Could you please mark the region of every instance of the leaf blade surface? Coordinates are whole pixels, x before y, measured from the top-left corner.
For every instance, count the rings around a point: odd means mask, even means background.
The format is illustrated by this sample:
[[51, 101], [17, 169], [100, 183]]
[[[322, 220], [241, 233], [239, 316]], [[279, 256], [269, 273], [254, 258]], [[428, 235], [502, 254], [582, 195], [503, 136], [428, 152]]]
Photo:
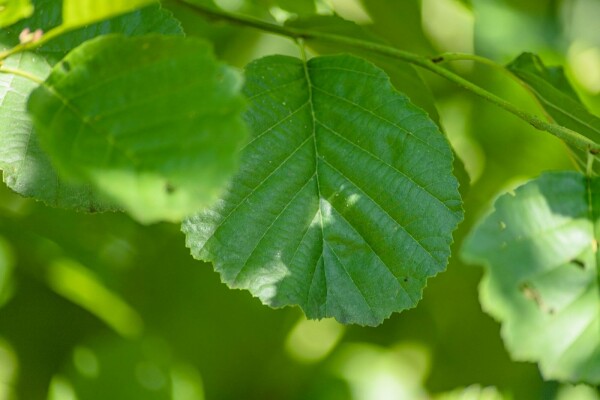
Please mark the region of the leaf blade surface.
[[44, 84], [31, 94], [29, 105], [42, 146], [46, 150], [61, 175], [69, 179], [89, 184], [124, 208], [141, 222], [176, 221], [208, 204], [218, 193], [235, 167], [235, 152], [246, 135], [241, 116], [245, 105], [241, 93], [241, 79], [237, 73], [215, 59], [209, 46], [204, 40], [152, 35], [129, 38], [119, 35], [108, 35], [87, 42], [68, 55], [52, 72]]
[[494, 212], [469, 234], [463, 249], [463, 256], [467, 261], [485, 265], [486, 273], [480, 287], [480, 299], [484, 310], [502, 322], [502, 335], [506, 346], [516, 360], [537, 362], [545, 378], [573, 381], [584, 381], [596, 385], [600, 380], [600, 294], [597, 245], [600, 232], [600, 179], [590, 179], [574, 171], [545, 174], [517, 189], [514, 194], [505, 194], [497, 200]]
[[426, 114], [393, 89], [388, 78], [382, 71], [363, 60], [349, 56], [317, 57], [306, 63], [294, 58], [274, 55], [250, 64], [247, 68], [246, 94], [250, 100], [250, 109], [245, 116], [253, 134], [242, 152], [241, 168], [228, 191], [216, 206], [187, 220], [182, 227], [194, 257], [212, 262], [230, 287], [247, 289], [270, 306], [300, 305], [309, 318], [335, 317], [339, 322], [378, 325], [393, 312], [413, 307], [420, 297], [427, 278], [443, 270], [448, 258], [452, 232], [462, 217], [461, 202], [456, 180], [452, 175], [452, 153], [446, 140]]

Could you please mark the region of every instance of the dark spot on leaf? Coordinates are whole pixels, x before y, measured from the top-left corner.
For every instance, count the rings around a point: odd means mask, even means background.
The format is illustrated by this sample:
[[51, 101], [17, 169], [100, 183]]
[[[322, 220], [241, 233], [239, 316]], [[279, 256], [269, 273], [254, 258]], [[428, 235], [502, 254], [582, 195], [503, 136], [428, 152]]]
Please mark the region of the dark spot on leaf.
[[90, 205], [88, 208], [88, 212], [91, 213], [96, 213], [97, 211], [97, 209], [95, 205]]
[[170, 194], [174, 193], [176, 189], [171, 183], [167, 182], [165, 185], [165, 189], [166, 193]]
[[408, 282], [408, 278], [404, 278], [403, 280], [404, 282]]
[[65, 72], [70, 72], [71, 68], [71, 66], [69, 62], [67, 61], [63, 61], [61, 64], [62, 67]]
[[554, 314], [555, 310], [547, 305], [543, 300], [538, 290], [537, 291], [534, 287], [527, 283], [523, 283], [519, 288], [525, 297], [530, 300], [534, 301], [541, 311], [550, 314]]
[[569, 261], [576, 266], [582, 269], [585, 269], [585, 263], [582, 261], [578, 259], [572, 259], [574, 260]]

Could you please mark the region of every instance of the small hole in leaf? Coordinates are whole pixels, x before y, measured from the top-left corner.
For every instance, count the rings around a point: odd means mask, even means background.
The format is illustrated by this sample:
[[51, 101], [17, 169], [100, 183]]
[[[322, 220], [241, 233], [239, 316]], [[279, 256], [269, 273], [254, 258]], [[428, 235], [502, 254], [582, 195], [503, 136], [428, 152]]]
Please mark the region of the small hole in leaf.
[[171, 183], [167, 182], [165, 185], [165, 192], [169, 194], [170, 194], [174, 193], [176, 189]]

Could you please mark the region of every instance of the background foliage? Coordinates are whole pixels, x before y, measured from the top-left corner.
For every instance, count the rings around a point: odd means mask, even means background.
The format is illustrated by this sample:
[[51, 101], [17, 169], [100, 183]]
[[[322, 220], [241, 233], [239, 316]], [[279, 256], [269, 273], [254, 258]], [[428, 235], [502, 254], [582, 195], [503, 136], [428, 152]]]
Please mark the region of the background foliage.
[[[598, 399], [593, 390], [584, 386], [572, 387], [541, 379], [536, 365], [511, 361], [499, 336], [499, 325], [480, 310], [477, 287], [483, 270], [463, 263], [453, 255], [447, 271], [429, 282], [418, 308], [395, 315], [378, 328], [344, 327], [330, 320], [308, 323], [298, 309], [270, 310], [244, 292], [228, 290], [210, 265], [192, 260], [177, 226], [165, 224], [142, 227], [121, 214], [86, 215], [49, 207], [19, 197], [3, 186], [0, 192], [0, 399], [70, 399], [74, 389], [81, 399], [203, 399], [395, 399], [458, 398], [571, 399]], [[268, 19], [280, 19], [287, 12], [335, 11], [400, 48], [431, 55], [446, 51], [475, 52], [505, 64], [523, 51], [537, 52], [547, 64], [562, 64], [584, 103], [597, 115], [600, 111], [600, 37], [595, 22], [600, 16], [600, 6], [596, 0], [515, 0], [329, 1], [222, 0], [220, 6]], [[575, 168], [561, 142], [537, 132], [518, 119], [458, 89], [452, 84], [423, 72], [434, 95], [441, 122], [472, 180], [464, 195], [466, 218], [456, 234], [452, 252], [456, 256], [466, 234], [498, 194], [548, 170]], [[298, 56], [297, 48], [289, 41], [247, 29], [209, 23], [168, 0], [164, 4], [181, 20], [186, 34], [211, 38], [218, 56], [238, 68], [260, 55], [279, 54]], [[532, 111], [537, 111], [535, 102], [501, 72], [462, 61], [452, 66], [468, 78]], [[1, 42], [15, 42], [14, 32], [2, 31]], [[46, 70], [56, 62], [51, 56], [50, 48]], [[110, 31], [110, 24], [91, 28]]]

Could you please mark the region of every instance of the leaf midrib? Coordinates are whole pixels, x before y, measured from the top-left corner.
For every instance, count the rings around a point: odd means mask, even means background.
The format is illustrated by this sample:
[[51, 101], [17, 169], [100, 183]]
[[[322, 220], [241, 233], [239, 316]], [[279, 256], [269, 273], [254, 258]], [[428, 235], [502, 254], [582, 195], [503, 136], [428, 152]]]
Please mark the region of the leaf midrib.
[[[316, 126], [317, 120], [314, 106], [313, 89], [313, 85], [308, 67], [308, 63], [304, 47], [300, 44], [302, 56], [302, 64], [304, 73], [307, 83], [307, 88], [308, 96], [307, 103], [309, 104], [311, 115], [313, 147], [314, 146], [315, 161], [314, 172], [316, 180], [316, 186], [318, 198], [318, 206], [317, 213], [319, 214], [319, 218], [321, 233], [321, 254], [323, 257], [324, 269], [325, 267], [325, 259], [324, 255], [326, 243], [325, 244], [324, 225], [322, 209], [322, 203], [321, 188], [319, 178], [318, 164], [320, 156], [319, 155], [316, 137]], [[325, 307], [325, 314], [328, 314], [329, 289], [326, 286]], [[319, 264], [318, 262], [314, 264], [313, 277], [316, 273]]]
[[[337, 171], [342, 173], [329, 163], [319, 154], [316, 137], [316, 125], [319, 121], [316, 117], [313, 98], [313, 89], [316, 89], [324, 93], [333, 97], [337, 97], [317, 87], [313, 84], [311, 79], [307, 61], [303, 59], [303, 68], [306, 77], [309, 97], [307, 102], [310, 106], [313, 126], [312, 133], [315, 156], [315, 174], [317, 182], [317, 192], [319, 199], [319, 206], [318, 211], [320, 218], [320, 222], [322, 241], [322, 256], [326, 245], [335, 254], [334, 250], [325, 242], [324, 228], [324, 224], [322, 216], [321, 202], [323, 201], [319, 184], [319, 174], [318, 167], [319, 159], [327, 163]], [[388, 271], [396, 280], [400, 289], [405, 293], [410, 300], [414, 302], [413, 298], [400, 282], [399, 277], [394, 274], [392, 268], [386, 263], [372, 246], [360, 232], [333, 206], [332, 207], [341, 218], [345, 219], [348, 224], [359, 236], [371, 250], [377, 258]], [[358, 285], [341, 260], [336, 256], [344, 271], [365, 301], [373, 317], [377, 319], [374, 308], [363, 291]], [[367, 195], [371, 201], [385, 213], [413, 239], [417, 245], [421, 248], [431, 257], [432, 261], [437, 262], [434, 256], [409, 232], [400, 224], [384, 209], [373, 199]], [[440, 151], [432, 147], [404, 128], [398, 125], [386, 120], [374, 113], [370, 110], [366, 110], [378, 119], [382, 119], [397, 127], [411, 136], [421, 141], [429, 147], [438, 152]], [[342, 176], [360, 190], [363, 190], [342, 174]], [[346, 99], [340, 98], [341, 99], [363, 109], [360, 105], [353, 103]], [[318, 261], [314, 266], [313, 277], [318, 267]], [[327, 308], [327, 300], [330, 296], [326, 296], [326, 310]], [[418, 187], [420, 187], [416, 182], [412, 182]], [[324, 264], [326, 259], [323, 259]]]

